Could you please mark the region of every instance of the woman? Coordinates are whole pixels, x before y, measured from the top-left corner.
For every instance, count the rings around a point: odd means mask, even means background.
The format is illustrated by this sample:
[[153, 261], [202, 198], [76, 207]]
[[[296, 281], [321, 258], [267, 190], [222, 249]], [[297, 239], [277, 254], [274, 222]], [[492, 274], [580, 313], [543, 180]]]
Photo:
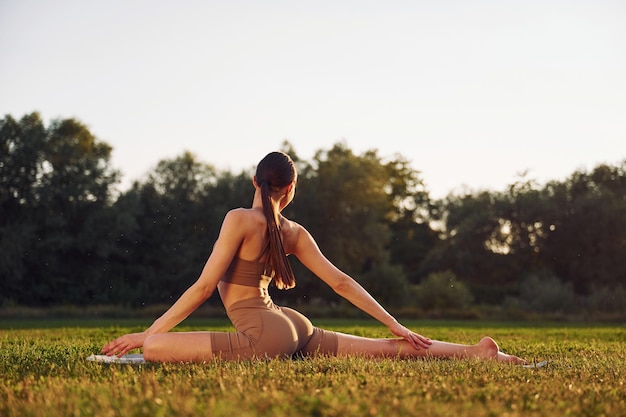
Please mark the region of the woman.
[[[149, 361], [168, 362], [201, 362], [216, 358], [235, 360], [300, 355], [359, 355], [371, 357], [394, 357], [481, 358], [513, 363], [527, 363], [520, 358], [500, 352], [496, 343], [487, 336], [475, 345], [454, 344], [431, 340], [404, 327], [353, 279], [334, 266], [320, 251], [315, 241], [304, 227], [282, 216], [281, 211], [294, 199], [297, 177], [294, 163], [286, 153], [272, 152], [259, 163], [253, 181], [255, 190], [252, 208], [231, 209], [225, 217], [219, 236], [198, 280], [159, 318], [144, 332], [124, 335], [103, 346], [103, 354], [122, 356], [132, 349], [143, 348], [144, 358]], [[292, 309], [274, 305], [268, 294], [268, 286], [272, 278], [279, 289], [287, 289], [295, 286], [295, 277], [286, 256], [292, 254], [341, 296], [385, 325], [397, 338], [366, 338], [324, 330], [313, 326], [306, 317]], [[236, 332], [169, 332], [212, 295], [216, 287]]]

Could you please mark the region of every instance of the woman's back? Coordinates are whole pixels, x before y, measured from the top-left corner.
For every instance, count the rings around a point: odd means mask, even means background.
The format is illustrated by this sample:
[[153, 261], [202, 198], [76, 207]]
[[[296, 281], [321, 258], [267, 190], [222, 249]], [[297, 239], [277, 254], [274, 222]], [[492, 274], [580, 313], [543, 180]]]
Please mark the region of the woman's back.
[[[232, 210], [232, 214], [236, 216], [236, 220], [243, 233], [244, 237], [232, 263], [236, 264], [241, 259], [243, 264], [252, 262], [264, 264], [269, 263], [267, 222], [262, 210], [254, 208], [248, 209], [241, 208]], [[234, 280], [221, 281], [218, 285], [218, 290], [223, 303], [227, 307], [239, 300], [266, 294], [269, 281], [259, 276], [259, 285], [253, 288], [249, 285], [238, 283]], [[297, 225], [282, 217], [281, 226], [281, 233], [285, 250], [289, 253], [290, 249], [294, 247], [297, 236]]]

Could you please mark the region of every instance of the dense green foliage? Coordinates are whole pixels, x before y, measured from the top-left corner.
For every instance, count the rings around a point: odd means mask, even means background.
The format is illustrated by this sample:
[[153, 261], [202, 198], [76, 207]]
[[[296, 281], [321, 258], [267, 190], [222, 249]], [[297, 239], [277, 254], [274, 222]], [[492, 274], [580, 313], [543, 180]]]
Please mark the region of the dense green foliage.
[[[317, 240], [322, 251], [341, 268], [363, 283], [384, 305], [417, 306], [420, 299], [437, 308], [466, 308], [470, 302], [541, 312], [593, 312], [626, 316], [626, 271], [621, 260], [626, 250], [626, 160], [619, 166], [600, 165], [590, 172], [578, 171], [562, 182], [554, 181], [542, 186], [524, 177], [504, 191], [474, 191], [433, 201], [419, 172], [401, 155], [383, 159], [375, 149], [356, 156], [344, 143], [317, 152], [311, 161], [301, 160], [289, 142], [282, 146], [295, 160], [300, 174], [295, 202], [285, 210], [287, 216], [305, 225]], [[46, 127], [37, 112], [16, 120], [10, 116], [0, 119], [0, 306], [25, 305], [33, 306], [114, 304], [132, 306], [170, 302], [196, 279], [217, 236], [222, 219], [229, 209], [249, 205], [252, 198], [251, 170], [237, 173], [219, 171], [188, 153], [159, 162], [149, 174], [122, 192], [117, 191], [120, 173], [110, 166], [111, 147], [93, 136], [85, 126], [74, 119], [54, 121]], [[292, 291], [276, 293], [274, 297], [296, 303], [330, 304], [341, 301], [293, 258], [298, 284]], [[442, 275], [454, 286], [442, 286]]]
[[[359, 358], [321, 358], [301, 360], [273, 360], [265, 362], [212, 362], [194, 365], [103, 365], [85, 361], [86, 357], [95, 352], [113, 336], [140, 328], [145, 324], [119, 326], [113, 322], [95, 327], [75, 327], [62, 323], [56, 328], [40, 328], [48, 322], [40, 322], [38, 326], [28, 329], [0, 330], [0, 415], [8, 417], [105, 416], [273, 416], [473, 416], [622, 416], [626, 407], [626, 357], [623, 345], [626, 335], [624, 327], [558, 325], [510, 325], [494, 323], [410, 322], [406, 324], [433, 338], [472, 344], [486, 333], [496, 337], [503, 349], [533, 360], [549, 360], [547, 367], [534, 370], [491, 362], [420, 360], [370, 360]], [[367, 322], [323, 322], [324, 327], [372, 337], [389, 336], [386, 328]], [[226, 323], [184, 322], [179, 330], [231, 329]], [[1, 327], [19, 326], [19, 322], [4, 322]]]

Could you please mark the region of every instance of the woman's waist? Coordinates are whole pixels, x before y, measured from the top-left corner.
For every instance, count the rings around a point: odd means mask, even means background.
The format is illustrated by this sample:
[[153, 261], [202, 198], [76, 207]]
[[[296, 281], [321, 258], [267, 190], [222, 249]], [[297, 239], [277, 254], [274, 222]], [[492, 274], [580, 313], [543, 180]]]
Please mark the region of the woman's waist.
[[268, 295], [263, 296], [254, 296], [249, 298], [245, 298], [237, 300], [227, 306], [225, 304], [226, 311], [228, 315], [237, 311], [248, 310], [279, 310], [280, 308], [274, 304], [272, 300]]
[[249, 302], [242, 304], [255, 304], [252, 300], [256, 300], [258, 305], [267, 304], [267, 300], [271, 303], [267, 286], [252, 287], [235, 284], [220, 282], [218, 286], [218, 290], [224, 307], [228, 310], [235, 308], [237, 304], [247, 301]]

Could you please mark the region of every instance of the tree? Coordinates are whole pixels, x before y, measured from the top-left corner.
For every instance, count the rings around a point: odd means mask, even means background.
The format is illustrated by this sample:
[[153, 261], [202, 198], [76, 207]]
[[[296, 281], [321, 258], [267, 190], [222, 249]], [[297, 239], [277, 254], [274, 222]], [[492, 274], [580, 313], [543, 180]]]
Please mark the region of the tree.
[[420, 284], [415, 287], [414, 291], [416, 295], [417, 302], [420, 307], [426, 310], [459, 309], [460, 310], [469, 307], [473, 300], [471, 293], [463, 283], [457, 280], [456, 276], [450, 271], [429, 274]]
[[39, 114], [34, 113], [24, 116], [19, 122], [9, 115], [0, 120], [0, 207], [2, 211], [2, 222], [8, 223], [22, 217], [20, 213], [21, 208], [35, 206], [37, 199], [37, 189], [42, 169], [43, 157], [43, 150], [46, 140], [47, 133]]
[[497, 197], [492, 193], [484, 191], [477, 193], [460, 196], [450, 195], [442, 202], [443, 222], [442, 238], [428, 255], [422, 265], [422, 274], [428, 275], [445, 271], [450, 271], [468, 286], [477, 301], [491, 303], [498, 302], [507, 293], [514, 292], [517, 286], [514, 259], [490, 245], [493, 232], [500, 229], [499, 215], [495, 210]]
[[9, 184], [2, 192], [3, 227], [13, 227], [12, 232], [20, 236], [19, 257], [21, 265], [15, 262], [12, 269], [3, 269], [2, 274], [18, 274], [8, 279], [3, 292], [4, 298], [27, 304], [44, 305], [57, 302], [85, 303], [91, 294], [84, 292], [83, 280], [86, 267], [103, 262], [107, 255], [107, 247], [100, 245], [110, 229], [98, 221], [101, 211], [111, 202], [111, 187], [117, 182], [119, 173], [109, 166], [111, 148], [107, 143], [97, 140], [85, 125], [73, 119], [55, 120], [46, 129], [37, 113], [33, 113], [16, 122], [9, 115], [1, 121], [3, 157], [0, 169], [3, 184]]
[[431, 200], [428, 192], [418, 172], [411, 167], [409, 161], [398, 155], [394, 160], [389, 161], [386, 165], [390, 185], [388, 193], [392, 200], [392, 211], [389, 217], [389, 225], [391, 232], [391, 237], [389, 245], [390, 262], [401, 266], [409, 280], [414, 283], [419, 282], [420, 278], [420, 268], [427, 255], [437, 242], [438, 234], [431, 226], [431, 221], [435, 219], [434, 214], [436, 209]]
[[550, 202], [550, 220], [551, 230], [547, 237], [542, 257], [546, 264], [550, 264], [554, 273], [566, 282], [572, 283], [575, 291], [579, 294], [589, 294], [593, 287], [615, 287], [626, 282], [626, 273], [623, 267], [623, 257], [626, 250], [626, 160], [620, 166], [612, 167], [605, 165], [599, 165], [591, 172], [577, 171], [563, 183], [553, 182], [546, 185], [545, 193]]
[[147, 177], [144, 183], [135, 183], [132, 188], [121, 196], [115, 206], [118, 212], [130, 204], [136, 214], [134, 231], [119, 237], [116, 250], [118, 259], [132, 260], [121, 269], [126, 282], [119, 284], [129, 286], [132, 298], [129, 302], [136, 305], [140, 304], [169, 303], [196, 279], [218, 233], [211, 221], [212, 190], [218, 182], [218, 174], [213, 166], [198, 161], [192, 153], [186, 152], [176, 158], [161, 160]]
[[35, 254], [29, 250], [36, 238], [37, 224], [34, 212], [38, 199], [37, 192], [43, 159], [42, 151], [46, 138], [46, 130], [40, 117], [36, 112], [17, 121], [9, 115], [0, 120], [0, 302], [12, 299], [18, 300], [17, 294], [23, 291], [23, 282], [26, 278], [28, 270], [28, 262]]
[[[418, 260], [427, 252], [414, 240], [415, 234], [405, 234], [404, 227], [420, 229], [419, 222], [427, 215], [429, 199], [417, 172], [410, 169], [407, 161], [399, 157], [384, 162], [373, 149], [357, 156], [343, 144], [337, 143], [328, 151], [318, 150], [311, 164], [299, 165], [299, 179], [295, 198], [288, 215], [304, 225], [314, 236], [325, 255], [340, 268], [359, 279], [366, 281], [374, 288], [385, 284], [388, 273], [392, 269], [390, 250], [409, 247], [414, 249], [414, 260]], [[293, 292], [301, 297], [333, 299], [333, 295], [296, 262], [294, 262], [299, 285]], [[400, 261], [411, 257], [410, 248], [402, 255], [398, 249], [395, 259]], [[397, 278], [406, 283], [406, 276], [403, 272]], [[381, 284], [372, 284], [377, 276]]]
[[578, 295], [587, 295], [595, 288], [616, 288], [626, 280], [621, 261], [622, 254], [626, 251], [626, 163], [616, 167], [600, 165], [591, 172], [576, 172], [564, 182], [551, 181], [540, 189], [533, 180], [523, 179], [512, 184], [506, 192], [484, 192], [448, 197], [441, 208], [445, 225], [443, 238], [426, 259], [424, 266], [426, 272], [450, 270], [466, 282], [479, 302], [497, 303], [520, 292], [525, 277], [534, 274], [541, 277], [549, 275], [571, 287]]

